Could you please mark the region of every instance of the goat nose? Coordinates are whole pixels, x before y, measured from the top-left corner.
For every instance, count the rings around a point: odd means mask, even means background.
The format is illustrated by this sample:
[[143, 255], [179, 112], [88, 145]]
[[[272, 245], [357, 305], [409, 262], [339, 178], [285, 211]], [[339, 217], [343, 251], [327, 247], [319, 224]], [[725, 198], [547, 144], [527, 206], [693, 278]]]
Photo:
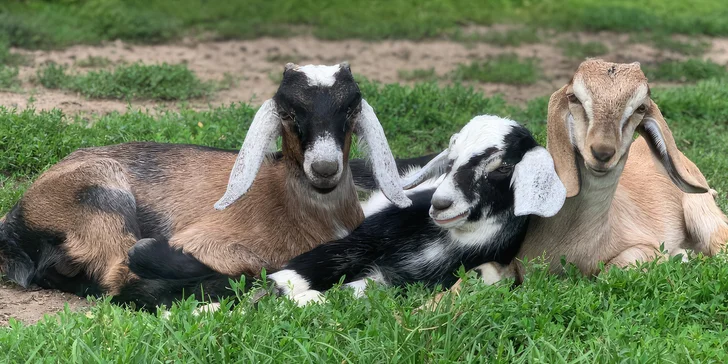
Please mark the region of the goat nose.
[[316, 161], [311, 164], [312, 170], [318, 175], [322, 177], [330, 177], [334, 175], [338, 172], [338, 163], [335, 161]]
[[607, 162], [613, 157], [616, 152], [615, 148], [611, 146], [603, 144], [599, 144], [591, 147], [591, 151], [594, 158], [601, 162]]
[[441, 197], [433, 197], [431, 201], [432, 207], [438, 210], [444, 210], [450, 207], [453, 203], [453, 201], [449, 199]]

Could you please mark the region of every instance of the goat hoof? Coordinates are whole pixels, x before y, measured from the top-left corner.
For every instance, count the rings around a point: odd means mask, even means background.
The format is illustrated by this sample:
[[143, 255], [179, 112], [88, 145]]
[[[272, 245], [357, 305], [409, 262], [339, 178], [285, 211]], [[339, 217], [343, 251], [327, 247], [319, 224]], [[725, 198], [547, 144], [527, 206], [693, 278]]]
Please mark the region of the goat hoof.
[[298, 294], [290, 298], [295, 302], [296, 302], [297, 306], [302, 307], [311, 303], [316, 303], [318, 304], [323, 303], [326, 301], [321, 292], [314, 290], [309, 290]]
[[149, 246], [157, 243], [157, 240], [153, 238], [144, 238], [139, 240], [130, 248], [128, 252], [128, 256], [131, 257], [137, 252], [146, 248]]

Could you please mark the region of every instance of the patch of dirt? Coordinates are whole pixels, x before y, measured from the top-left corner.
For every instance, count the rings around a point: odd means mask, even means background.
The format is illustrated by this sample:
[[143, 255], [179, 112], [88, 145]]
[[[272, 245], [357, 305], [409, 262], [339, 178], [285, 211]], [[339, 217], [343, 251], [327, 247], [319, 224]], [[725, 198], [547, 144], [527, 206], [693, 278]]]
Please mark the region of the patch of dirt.
[[74, 295], [53, 290], [42, 290], [24, 289], [2, 281], [0, 284], [0, 326], [8, 326], [10, 317], [27, 324], [31, 324], [36, 322], [43, 318], [45, 314], [53, 314], [63, 310], [65, 305], [68, 304], [70, 309], [76, 310], [90, 306], [87, 300]]
[[[32, 63], [21, 68], [22, 92], [0, 92], [0, 105], [23, 109], [32, 106], [39, 110], [59, 108], [70, 114], [102, 114], [114, 111], [123, 112], [130, 107], [143, 110], [176, 109], [182, 106], [201, 109], [238, 102], [246, 102], [257, 105], [273, 95], [285, 63], [291, 61], [301, 64], [331, 64], [349, 60], [355, 74], [386, 83], [400, 82], [406, 84], [415, 83], [399, 80], [398, 71], [433, 68], [443, 85], [449, 83], [447, 77], [458, 65], [504, 53], [515, 53], [523, 57], [539, 57], [544, 78], [533, 85], [521, 86], [472, 82], [466, 84], [488, 95], [501, 94], [510, 102], [521, 103], [538, 96], [548, 95], [569, 80], [580, 60], [565, 57], [558, 43], [564, 40], [587, 42], [596, 40], [603, 43], [611, 50], [600, 58], [616, 61], [653, 63], [666, 59], [685, 59], [682, 55], [656, 49], [647, 45], [630, 43], [629, 36], [610, 33], [561, 33], [542, 35], [543, 43], [522, 45], [517, 47], [501, 47], [483, 43], [465, 43], [446, 40], [438, 40], [417, 42], [404, 40], [372, 42], [358, 40], [326, 41], [307, 36], [284, 39], [264, 38], [254, 40], [213, 42], [186, 40], [176, 44], [147, 46], [131, 45], [118, 41], [99, 46], [77, 46], [55, 51], [34, 51], [14, 50], [28, 56]], [[87, 72], [88, 68], [75, 67], [75, 63], [90, 57], [101, 57], [109, 59], [113, 65], [121, 62], [166, 63], [186, 63], [202, 80], [219, 80], [230, 78], [237, 80], [230, 89], [218, 91], [212, 97], [182, 102], [127, 101], [89, 99], [74, 93], [46, 89], [32, 82], [38, 69], [45, 63], [51, 61], [69, 66], [73, 72]], [[728, 62], [728, 40], [715, 38], [713, 50], [706, 56], [720, 63]], [[468, 27], [467, 32], [503, 31], [503, 27]]]

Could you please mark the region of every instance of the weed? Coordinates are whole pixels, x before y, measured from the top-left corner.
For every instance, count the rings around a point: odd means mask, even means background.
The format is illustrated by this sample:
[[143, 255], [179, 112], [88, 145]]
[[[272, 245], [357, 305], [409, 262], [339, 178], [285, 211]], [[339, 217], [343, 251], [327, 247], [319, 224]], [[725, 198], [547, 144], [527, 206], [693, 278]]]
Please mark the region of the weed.
[[608, 47], [604, 43], [592, 41], [584, 43], [576, 41], [563, 41], [558, 44], [563, 50], [564, 56], [571, 58], [583, 60], [588, 57], [594, 57], [603, 55], [609, 52]]
[[19, 72], [17, 67], [8, 66], [0, 64], [0, 89], [7, 90], [16, 88], [20, 85], [20, 81], [18, 77]]
[[427, 69], [400, 70], [399, 69], [398, 74], [399, 79], [406, 81], [433, 81], [437, 79], [437, 76], [433, 67]]
[[183, 64], [173, 65], [166, 64], [156, 65], [145, 65], [136, 62], [135, 64], [118, 66], [112, 71], [102, 70], [89, 72], [82, 75], [68, 75], [64, 67], [53, 64], [48, 65], [38, 71], [38, 78], [41, 84], [48, 88], [61, 88], [79, 92], [87, 97], [120, 99], [129, 98], [143, 98], [161, 100], [184, 100], [203, 96], [208, 94], [212, 91], [213, 85], [199, 80], [196, 75]]
[[492, 30], [484, 33], [474, 33], [464, 34], [458, 29], [451, 38], [456, 40], [468, 43], [483, 42], [499, 46], [519, 46], [523, 44], [529, 44], [541, 42], [537, 29], [533, 28], [519, 28], [503, 31]]
[[685, 61], [669, 61], [660, 63], [656, 65], [647, 65], [643, 67], [644, 72], [651, 81], [686, 82], [693, 82], [713, 78], [726, 78], [728, 71], [725, 66], [720, 65], [709, 60], [693, 59]]
[[101, 68], [110, 66], [113, 62], [109, 59], [105, 57], [99, 56], [88, 56], [87, 58], [75, 61], [75, 66], [83, 68]]
[[459, 65], [452, 75], [453, 79], [457, 81], [475, 81], [491, 83], [502, 83], [520, 85], [534, 84], [539, 79], [541, 72], [536, 58], [532, 58], [520, 59], [516, 54], [505, 54], [493, 57], [483, 61], [474, 61], [467, 65]]

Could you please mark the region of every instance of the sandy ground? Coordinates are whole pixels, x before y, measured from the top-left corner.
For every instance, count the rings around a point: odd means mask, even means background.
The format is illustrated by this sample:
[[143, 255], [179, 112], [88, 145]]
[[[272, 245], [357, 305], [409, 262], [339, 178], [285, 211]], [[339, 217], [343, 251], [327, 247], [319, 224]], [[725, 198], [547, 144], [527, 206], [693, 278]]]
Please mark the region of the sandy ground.
[[[517, 86], [503, 84], [471, 83], [474, 88], [483, 91], [486, 95], [501, 94], [510, 102], [521, 103], [534, 97], [547, 95], [568, 81], [580, 60], [566, 58], [558, 44], [561, 40], [599, 41], [607, 45], [611, 52], [601, 57], [609, 60], [623, 62], [636, 61], [651, 63], [666, 59], [683, 59], [681, 55], [663, 51], [641, 44], [630, 44], [628, 36], [608, 33], [588, 34], [567, 33], [556, 36], [545, 35], [546, 42], [515, 47], [500, 47], [484, 43], [468, 44], [450, 41], [395, 41], [369, 42], [357, 40], [337, 41], [324, 41], [307, 36], [284, 39], [264, 38], [255, 40], [212, 42], [186, 40], [177, 44], [150, 46], [143, 46], [114, 42], [99, 46], [78, 46], [56, 51], [16, 51], [27, 55], [31, 62], [19, 69], [23, 87], [17, 92], [0, 92], [0, 105], [24, 109], [31, 105], [38, 110], [60, 108], [70, 114], [101, 114], [113, 111], [125, 112], [129, 106], [141, 110], [174, 109], [184, 104], [195, 109], [206, 109], [210, 107], [242, 101], [258, 105], [276, 91], [276, 80], [286, 62], [328, 64], [349, 61], [355, 74], [386, 83], [403, 82], [398, 75], [400, 71], [432, 68], [445, 85], [448, 81], [444, 78], [459, 65], [503, 53], [516, 53], [523, 57], [538, 57], [545, 78], [533, 85]], [[38, 68], [50, 61], [69, 66], [73, 72], [85, 72], [89, 69], [75, 66], [76, 62], [90, 56], [107, 58], [112, 61], [112, 65], [124, 62], [165, 63], [185, 63], [204, 80], [220, 80], [229, 77], [235, 80], [233, 87], [219, 91], [207, 98], [179, 103], [173, 102], [132, 101], [131, 105], [122, 100], [92, 100], [74, 93], [46, 89], [32, 82]], [[712, 50], [705, 56], [723, 64], [728, 63], [728, 40], [714, 38]], [[487, 28], [474, 28], [467, 31], [484, 32]]]
[[[510, 102], [521, 103], [534, 97], [548, 95], [568, 81], [580, 60], [566, 58], [557, 44], [560, 40], [599, 41], [607, 45], [611, 52], [601, 57], [612, 61], [652, 63], [667, 59], [684, 59], [681, 55], [663, 51], [641, 44], [629, 44], [628, 36], [608, 33], [588, 34], [567, 33], [556, 36], [545, 36], [545, 43], [510, 47], [499, 47], [483, 43], [467, 44], [443, 40], [422, 42], [402, 41], [367, 42], [358, 40], [336, 41], [324, 41], [306, 36], [284, 39], [263, 38], [259, 40], [210, 42], [188, 40], [175, 44], [151, 46], [141, 46], [115, 42], [98, 46], [78, 46], [56, 51], [34, 51], [14, 50], [29, 56], [29, 64], [20, 68], [20, 76], [23, 81], [22, 89], [17, 92], [0, 92], [0, 105], [23, 109], [33, 105], [37, 110], [59, 108], [70, 114], [102, 114], [114, 111], [125, 112], [129, 106], [125, 101], [107, 100], [90, 100], [76, 94], [45, 89], [32, 81], [39, 67], [49, 61], [67, 65], [74, 71], [83, 72], [88, 70], [74, 66], [76, 62], [92, 56], [109, 58], [112, 62], [177, 63], [184, 62], [204, 80], [220, 80], [228, 75], [238, 81], [229, 89], [220, 91], [206, 99], [188, 101], [187, 106], [199, 109], [242, 101], [257, 104], [272, 96], [277, 86], [274, 81], [286, 62], [328, 64], [349, 61], [355, 74], [386, 83], [401, 82], [398, 71], [433, 68], [438, 76], [444, 77], [460, 64], [502, 53], [516, 53], [524, 57], [538, 57], [546, 79], [529, 86], [472, 83], [472, 86], [488, 95], [501, 94]], [[52, 291], [23, 290], [6, 283], [0, 285], [0, 325], [6, 325], [10, 316], [29, 324], [35, 322], [45, 314], [61, 311], [66, 302], [74, 309], [88, 306], [86, 300], [70, 295]], [[728, 63], [728, 39], [711, 39], [712, 47], [705, 57], [722, 64]], [[131, 108], [150, 110], [179, 108], [181, 103], [166, 102], [133, 101]], [[466, 31], [480, 32], [490, 30], [485, 28], [471, 28]]]

